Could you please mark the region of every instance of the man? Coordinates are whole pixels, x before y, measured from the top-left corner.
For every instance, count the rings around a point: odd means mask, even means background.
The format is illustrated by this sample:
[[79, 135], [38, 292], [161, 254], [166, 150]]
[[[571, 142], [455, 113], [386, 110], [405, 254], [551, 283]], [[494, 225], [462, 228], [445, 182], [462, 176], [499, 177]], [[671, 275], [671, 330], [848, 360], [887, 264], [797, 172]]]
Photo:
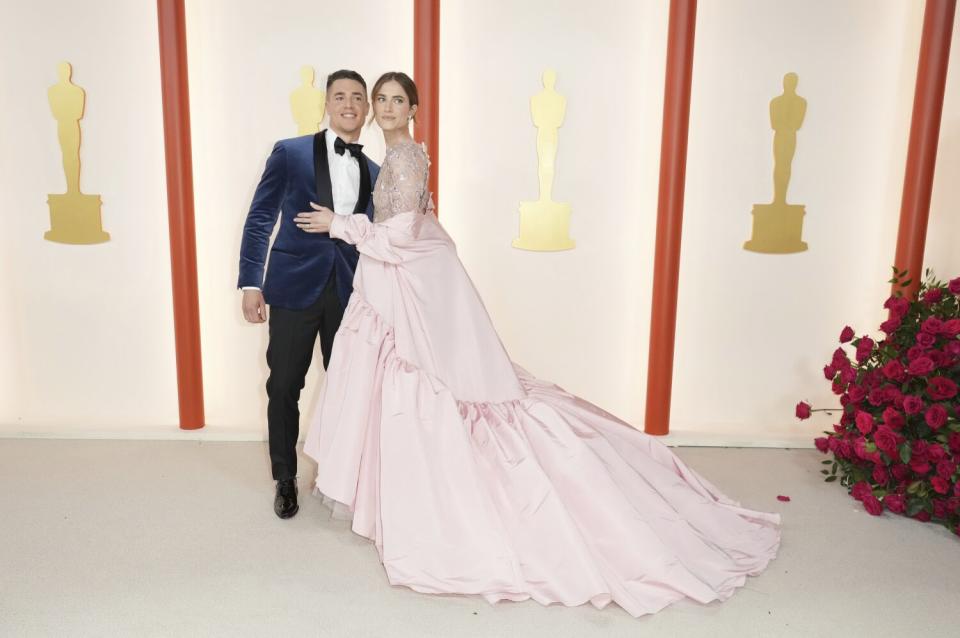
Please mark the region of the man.
[[[320, 339], [324, 366], [328, 366], [334, 338], [351, 291], [358, 255], [356, 248], [326, 234], [306, 233], [293, 222], [298, 213], [311, 210], [311, 202], [331, 209], [337, 214], [373, 214], [372, 188], [380, 168], [363, 154], [357, 141], [369, 109], [364, 79], [355, 71], [341, 70], [329, 75], [326, 85], [326, 110], [330, 119], [329, 128], [318, 133], [280, 141], [274, 147], [257, 188], [245, 223], [241, 249], [238, 287], [243, 289], [242, 311], [245, 319], [254, 324], [268, 321], [266, 305], [270, 306], [267, 358], [270, 374], [267, 382], [269, 446], [273, 478], [277, 481], [274, 509], [279, 518], [290, 518], [298, 512], [296, 477], [297, 467], [296, 445], [299, 432], [299, 398], [312, 358], [317, 335]], [[264, 275], [269, 239], [279, 216], [280, 225]]]

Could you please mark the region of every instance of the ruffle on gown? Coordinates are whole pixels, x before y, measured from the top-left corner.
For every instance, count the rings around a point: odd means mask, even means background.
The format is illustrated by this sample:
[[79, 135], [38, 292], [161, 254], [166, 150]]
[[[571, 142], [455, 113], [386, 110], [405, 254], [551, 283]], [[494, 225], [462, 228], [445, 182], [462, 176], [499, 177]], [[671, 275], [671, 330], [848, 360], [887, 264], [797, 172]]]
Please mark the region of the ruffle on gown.
[[315, 488], [353, 518], [351, 529], [375, 543], [390, 583], [429, 593], [480, 595], [489, 601], [533, 599], [543, 604], [578, 605], [589, 602], [600, 609], [612, 601], [634, 616], [652, 613], [684, 597], [703, 603], [728, 599], [749, 575], [759, 574], [778, 553], [780, 516], [745, 509], [719, 492], [659, 442], [596, 407], [515, 367], [522, 392], [514, 400], [483, 402], [459, 400], [440, 379], [399, 355], [393, 326], [367, 301], [359, 285], [345, 311], [320, 403], [304, 449], [319, 464]]

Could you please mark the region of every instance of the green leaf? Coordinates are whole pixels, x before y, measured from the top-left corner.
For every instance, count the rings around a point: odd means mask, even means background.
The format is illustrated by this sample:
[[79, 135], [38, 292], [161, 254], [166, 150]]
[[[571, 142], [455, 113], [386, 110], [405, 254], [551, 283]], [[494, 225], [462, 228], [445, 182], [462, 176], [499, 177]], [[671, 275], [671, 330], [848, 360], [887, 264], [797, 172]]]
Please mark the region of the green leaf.
[[828, 460], [821, 461], [821, 464], [828, 465], [834, 462], [832, 461], [828, 459]]
[[822, 469], [820, 472], [825, 475], [829, 475], [829, 471], [825, 469]]
[[908, 279], [900, 284], [901, 287], [907, 287], [912, 283], [912, 279]]
[[825, 478], [825, 482], [833, 482], [837, 480], [837, 476], [836, 475], [832, 475]]
[[912, 499], [908, 501], [906, 512], [906, 516], [913, 516], [917, 514], [925, 509], [925, 503], [920, 499]]
[[916, 494], [919, 490], [921, 486], [921, 481], [914, 481], [908, 486], [907, 491], [910, 494]]
[[905, 464], [909, 463], [911, 459], [912, 454], [912, 450], [909, 442], [905, 440], [899, 447], [899, 452], [901, 461]]

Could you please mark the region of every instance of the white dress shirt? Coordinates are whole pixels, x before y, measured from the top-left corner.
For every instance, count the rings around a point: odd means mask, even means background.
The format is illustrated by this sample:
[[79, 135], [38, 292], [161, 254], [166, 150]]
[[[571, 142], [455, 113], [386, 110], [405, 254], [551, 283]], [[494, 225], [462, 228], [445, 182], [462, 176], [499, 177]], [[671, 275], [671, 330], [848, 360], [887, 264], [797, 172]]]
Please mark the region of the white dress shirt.
[[333, 209], [336, 214], [345, 215], [352, 215], [358, 201], [360, 184], [360, 170], [358, 160], [346, 149], [342, 155], [336, 153], [334, 144], [337, 137], [333, 131], [328, 129], [324, 134], [327, 147], [327, 153], [330, 177], [332, 187]]

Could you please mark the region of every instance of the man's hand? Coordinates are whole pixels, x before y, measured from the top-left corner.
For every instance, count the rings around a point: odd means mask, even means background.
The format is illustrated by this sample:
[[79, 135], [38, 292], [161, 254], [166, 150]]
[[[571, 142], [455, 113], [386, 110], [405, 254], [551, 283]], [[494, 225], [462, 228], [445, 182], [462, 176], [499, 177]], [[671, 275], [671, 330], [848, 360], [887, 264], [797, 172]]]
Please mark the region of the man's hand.
[[261, 290], [243, 290], [242, 303], [242, 311], [245, 320], [252, 323], [264, 323], [267, 319], [267, 311], [265, 302]]
[[310, 201], [310, 205], [313, 211], [299, 212], [294, 221], [299, 228], [306, 232], [313, 233], [322, 233], [329, 232], [330, 227], [334, 214], [332, 210], [314, 203]]

